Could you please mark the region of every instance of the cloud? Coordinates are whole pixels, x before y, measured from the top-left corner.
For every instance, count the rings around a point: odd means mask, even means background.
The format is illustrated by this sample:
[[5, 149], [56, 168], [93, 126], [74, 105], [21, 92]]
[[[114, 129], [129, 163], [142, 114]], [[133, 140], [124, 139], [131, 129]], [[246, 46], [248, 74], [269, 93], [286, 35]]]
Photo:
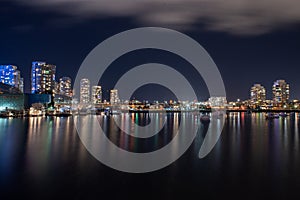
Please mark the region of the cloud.
[[41, 0], [13, 0], [13, 1], [38, 8], [51, 9], [66, 15], [82, 19], [86, 19], [95, 18], [103, 16], [127, 16], [132, 17], [142, 25], [150, 26], [159, 25], [168, 27], [185, 28], [197, 28], [196, 25], [203, 25], [207, 30], [220, 31], [238, 35], [257, 35], [266, 33], [300, 23], [300, 0]]
[[17, 25], [12, 27], [12, 30], [22, 33], [26, 33], [31, 31], [33, 28], [33, 26], [28, 24], [25, 24], [21, 25]]

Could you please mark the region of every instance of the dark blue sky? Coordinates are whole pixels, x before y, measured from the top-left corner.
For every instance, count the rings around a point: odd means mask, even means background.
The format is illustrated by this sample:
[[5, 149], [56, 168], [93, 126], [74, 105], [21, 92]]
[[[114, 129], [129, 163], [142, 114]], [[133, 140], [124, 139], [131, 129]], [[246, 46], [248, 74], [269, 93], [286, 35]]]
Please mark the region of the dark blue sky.
[[[143, 15], [116, 15], [112, 12], [108, 14], [102, 12], [96, 17], [85, 18], [81, 16], [71, 16], [55, 9], [47, 9], [47, 6], [38, 7], [20, 4], [17, 0], [8, 2], [0, 0], [0, 24], [1, 28], [0, 37], [0, 64], [14, 64], [18, 66], [25, 80], [26, 92], [30, 87], [30, 70], [32, 61], [39, 60], [57, 65], [57, 77], [66, 76], [75, 77], [77, 70], [88, 53], [103, 40], [115, 34], [128, 29], [145, 26], [156, 26], [155, 21], [142, 21], [135, 19]], [[277, 28], [265, 30], [268, 23], [258, 26], [248, 27], [242, 32], [238, 27], [222, 30], [219, 24], [216, 32], [213, 28], [207, 28], [207, 23], [210, 19], [196, 20], [192, 22], [188, 22], [189, 28], [185, 28], [185, 22], [172, 27], [169, 23], [159, 24], [163, 27], [170, 27], [183, 32], [199, 42], [209, 53], [219, 68], [225, 84], [228, 100], [234, 100], [238, 98], [245, 99], [249, 97], [249, 89], [255, 83], [261, 83], [266, 87], [269, 99], [271, 95], [271, 85], [277, 79], [286, 79], [291, 88], [291, 98], [300, 98], [300, 56], [300, 26], [296, 23], [288, 23]], [[188, 63], [172, 54], [156, 50], [140, 50], [123, 56], [114, 62], [107, 73], [107, 79], [103, 81], [103, 86], [107, 91], [121, 74], [134, 66], [148, 62], [158, 62], [172, 66], [183, 73], [197, 90], [202, 91], [201, 98], [207, 98], [207, 92], [201, 77], [195, 75]], [[158, 91], [157, 95], [163, 95], [164, 89], [160, 90], [156, 87]], [[252, 32], [249, 28], [254, 28], [258, 30]], [[63, 5], [67, 11], [69, 5]], [[261, 34], [259, 29], [263, 30]]]

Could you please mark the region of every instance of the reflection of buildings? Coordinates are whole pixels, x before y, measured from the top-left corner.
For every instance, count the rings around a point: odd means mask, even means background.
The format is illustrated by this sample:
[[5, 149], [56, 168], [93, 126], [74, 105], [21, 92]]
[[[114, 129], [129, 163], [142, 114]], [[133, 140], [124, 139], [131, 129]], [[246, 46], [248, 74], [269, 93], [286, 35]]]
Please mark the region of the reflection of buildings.
[[110, 104], [113, 105], [119, 103], [118, 90], [114, 89], [112, 90], [110, 90]]
[[83, 104], [88, 104], [90, 101], [90, 81], [87, 79], [82, 79], [80, 82], [80, 103]]
[[67, 77], [63, 77], [59, 79], [59, 81], [58, 94], [63, 95], [68, 97], [72, 97], [72, 93], [71, 78]]
[[17, 70], [17, 67], [13, 65], [0, 65], [0, 81], [1, 83], [9, 85], [19, 89], [22, 93], [23, 91], [23, 78], [21, 78], [20, 72], [21, 71]]
[[31, 80], [31, 93], [46, 94], [53, 94], [55, 89], [55, 80], [56, 66], [54, 65], [47, 64], [44, 62], [34, 62], [32, 63]]
[[209, 105], [212, 107], [225, 107], [227, 103], [226, 97], [210, 97], [208, 101], [209, 101]]
[[251, 100], [251, 104], [254, 105], [261, 105], [265, 102], [266, 98], [266, 91], [264, 87], [260, 84], [254, 84], [253, 88], [252, 86], [251, 89], [250, 94]]
[[92, 89], [92, 103], [94, 104], [98, 104], [102, 103], [102, 90], [101, 86], [93, 86]]
[[273, 100], [274, 104], [278, 106], [282, 106], [283, 104], [287, 104], [289, 100], [289, 84], [286, 83], [285, 80], [278, 80], [274, 82], [272, 90], [273, 92]]

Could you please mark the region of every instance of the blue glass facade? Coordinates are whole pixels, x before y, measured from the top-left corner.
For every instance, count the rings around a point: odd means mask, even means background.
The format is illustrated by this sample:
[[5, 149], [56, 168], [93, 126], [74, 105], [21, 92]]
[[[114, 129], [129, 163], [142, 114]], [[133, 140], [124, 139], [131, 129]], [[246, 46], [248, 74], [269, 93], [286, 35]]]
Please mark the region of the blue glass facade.
[[37, 93], [41, 90], [41, 86], [42, 70], [42, 66], [46, 64], [45, 62], [32, 62], [31, 80], [31, 93]]
[[0, 82], [8, 85], [15, 86], [16, 86], [17, 82], [16, 84], [16, 79], [17, 67], [12, 65], [0, 65]]
[[54, 65], [47, 64], [44, 62], [34, 62], [32, 63], [31, 80], [31, 93], [34, 94], [53, 94], [55, 89], [55, 80], [56, 66]]

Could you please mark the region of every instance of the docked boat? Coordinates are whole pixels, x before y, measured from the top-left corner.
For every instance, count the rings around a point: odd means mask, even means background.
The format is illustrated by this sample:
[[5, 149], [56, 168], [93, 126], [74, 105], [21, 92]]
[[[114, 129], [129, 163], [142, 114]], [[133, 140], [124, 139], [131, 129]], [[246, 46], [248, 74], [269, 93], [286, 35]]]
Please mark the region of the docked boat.
[[279, 118], [279, 114], [269, 113], [266, 115], [266, 119], [274, 119]]
[[283, 112], [278, 114], [280, 115], [278, 116], [283, 117], [287, 117], [289, 115], [287, 113]]

